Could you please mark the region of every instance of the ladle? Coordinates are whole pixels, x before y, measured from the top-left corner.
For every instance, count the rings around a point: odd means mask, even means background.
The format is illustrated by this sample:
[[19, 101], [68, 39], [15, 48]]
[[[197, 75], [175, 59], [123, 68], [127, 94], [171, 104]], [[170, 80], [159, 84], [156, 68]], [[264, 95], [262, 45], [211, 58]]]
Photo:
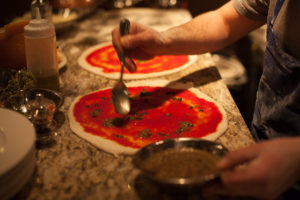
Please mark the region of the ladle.
[[[118, 82], [116, 83], [111, 92], [112, 94], [112, 101], [116, 112], [118, 112], [120, 114], [124, 115], [128, 114], [130, 110], [130, 106], [129, 93], [128, 89], [124, 83], [123, 80], [123, 75], [125, 62], [125, 58], [124, 51], [123, 51], [120, 56], [121, 66], [120, 78]], [[123, 36], [128, 34], [130, 29], [130, 21], [127, 19], [122, 19], [120, 22], [120, 35]]]

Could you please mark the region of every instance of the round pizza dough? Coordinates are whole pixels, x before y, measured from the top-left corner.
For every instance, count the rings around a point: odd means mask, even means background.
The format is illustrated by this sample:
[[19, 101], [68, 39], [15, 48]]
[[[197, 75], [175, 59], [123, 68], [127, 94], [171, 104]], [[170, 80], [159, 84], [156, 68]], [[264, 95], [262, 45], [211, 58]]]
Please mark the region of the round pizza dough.
[[[68, 113], [69, 121], [71, 130], [75, 133], [80, 137], [94, 145], [99, 148], [107, 152], [111, 153], [115, 155], [122, 154], [134, 154], [139, 148], [134, 148], [122, 145], [117, 142], [113, 140], [107, 139], [103, 137], [95, 135], [86, 131], [81, 125], [75, 118], [74, 113], [74, 108], [81, 98], [94, 93], [93, 92], [86, 95], [77, 97], [73, 102], [70, 107]], [[165, 80], [156, 80], [152, 81], [142, 81], [132, 82], [127, 84], [128, 88], [132, 87], [145, 86], [150, 87], [148, 86], [177, 89], [188, 90], [195, 94], [197, 98], [203, 99], [208, 102], [212, 102], [218, 109], [222, 116], [222, 120], [218, 124], [214, 132], [210, 133], [200, 139], [212, 140], [211, 141], [215, 140], [225, 132], [227, 128], [227, 123], [228, 125], [226, 114], [223, 108], [216, 102], [211, 98], [206, 95], [195, 88], [189, 88], [188, 85], [183, 84], [179, 83], [171, 83]], [[98, 91], [103, 91], [107, 89], [112, 89], [110, 88], [105, 88]]]
[[[79, 65], [83, 68], [89, 71], [102, 76], [112, 79], [119, 79], [120, 77], [120, 72], [121, 66], [120, 68], [119, 60], [116, 53], [115, 54], [112, 62], [116, 63], [117, 60], [119, 64], [110, 66], [108, 67], [112, 68], [116, 68], [115, 72], [108, 72], [106, 71], [101, 67], [94, 65], [93, 65], [87, 61], [88, 56], [89, 56], [96, 51], [102, 48], [104, 48], [113, 45], [110, 43], [101, 43], [103, 44], [96, 45], [89, 48], [83, 52], [80, 56], [78, 60]], [[179, 66], [174, 68], [168, 69], [167, 70], [165, 66], [162, 66], [162, 69], [158, 71], [139, 72], [139, 63], [136, 62], [137, 66], [137, 71], [133, 73], [129, 73], [125, 68], [123, 79], [126, 80], [139, 79], [143, 79], [152, 77], [156, 77], [170, 74], [178, 72], [188, 67], [196, 61], [198, 57], [197, 55], [189, 55], [191, 56], [187, 56], [188, 60], [185, 64]], [[103, 62], [107, 62], [107, 59], [112, 59], [110, 58], [106, 58], [105, 55], [100, 57], [103, 59]], [[154, 59], [146, 61], [141, 61], [145, 63], [153, 61], [153, 60]], [[161, 56], [167, 59], [168, 56]], [[101, 60], [96, 61], [100, 63], [101, 63]], [[156, 64], [160, 64], [163, 62], [158, 62], [160, 63], [156, 63]], [[177, 56], [173, 56], [171, 57], [175, 57]]]

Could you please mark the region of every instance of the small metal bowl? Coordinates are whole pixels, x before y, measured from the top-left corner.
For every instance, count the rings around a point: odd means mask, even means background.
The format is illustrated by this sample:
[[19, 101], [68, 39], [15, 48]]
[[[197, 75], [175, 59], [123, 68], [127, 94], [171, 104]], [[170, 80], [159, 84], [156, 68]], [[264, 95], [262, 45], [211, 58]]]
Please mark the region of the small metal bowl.
[[56, 92], [48, 89], [36, 88], [38, 89], [29, 90], [25, 92], [28, 99], [30, 100], [34, 99], [37, 94], [42, 94], [44, 98], [51, 100], [55, 103], [56, 109], [60, 108], [63, 103], [63, 99], [61, 95], [60, 95]]
[[10, 105], [11, 109], [20, 113], [26, 116], [35, 126], [37, 132], [41, 132], [49, 129], [53, 125], [54, 121], [54, 117], [59, 108], [63, 102], [63, 98], [57, 93], [51, 90], [45, 89], [34, 89], [32, 90], [27, 90], [25, 91], [21, 90], [16, 93], [8, 98]]
[[41, 94], [45, 99], [48, 99], [54, 102], [56, 109], [58, 109], [63, 103], [63, 98], [57, 93], [51, 90], [38, 88], [37, 89], [27, 90], [21, 90], [15, 94], [9, 97], [8, 100], [11, 108], [14, 110], [25, 114], [27, 112], [26, 105], [27, 103], [35, 98], [37, 94]]
[[[198, 151], [199, 153], [204, 151], [210, 155], [212, 155], [218, 159], [224, 156], [228, 151], [222, 144], [214, 142], [201, 139], [191, 138], [177, 138], [175, 139], [169, 139], [153, 143], [144, 147], [135, 153], [132, 160], [135, 167], [139, 169], [143, 175], [151, 180], [166, 186], [192, 187], [195, 186], [197, 187], [203, 185], [212, 181], [218, 178], [221, 172], [216, 171], [203, 175], [199, 176], [181, 177], [160, 177], [156, 175], [157, 173], [152, 171], [156, 166], [151, 167], [151, 169], [145, 167], [147, 160], [155, 155], [161, 156], [168, 150], [172, 149], [179, 152], [185, 149]], [[179, 157], [180, 162], [177, 164], [172, 163], [175, 167], [182, 168], [190, 166], [182, 166], [189, 162], [193, 162], [193, 160], [188, 160], [186, 157]], [[155, 160], [162, 160], [167, 159], [163, 157], [158, 159], [152, 159]], [[190, 156], [191, 159], [194, 159], [196, 157]], [[195, 167], [199, 166], [200, 165], [196, 165]], [[165, 154], [167, 156], [171, 156], [169, 155]]]

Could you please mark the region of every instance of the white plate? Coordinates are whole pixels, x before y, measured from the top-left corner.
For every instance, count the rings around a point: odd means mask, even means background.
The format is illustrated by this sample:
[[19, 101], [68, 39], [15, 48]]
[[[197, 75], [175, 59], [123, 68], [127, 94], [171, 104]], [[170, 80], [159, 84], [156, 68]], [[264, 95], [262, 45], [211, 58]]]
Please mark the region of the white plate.
[[0, 182], [0, 186], [1, 190], [0, 191], [0, 195], [2, 200], [7, 200], [14, 196], [28, 181], [31, 177], [33, 173], [34, 172], [36, 159], [35, 158], [35, 150], [33, 147], [32, 149], [25, 159], [19, 163], [19, 165], [11, 170], [3, 176], [1, 176]]
[[223, 80], [228, 87], [239, 86], [245, 84], [247, 81], [247, 77], [246, 70], [242, 63], [236, 58], [232, 57], [227, 57], [220, 55], [215, 54], [211, 56], [214, 62], [215, 62], [218, 69]]
[[34, 127], [30, 121], [24, 116], [18, 113], [11, 110], [0, 108], [0, 136], [1, 134], [0, 141], [0, 164], [1, 162], [0, 169], [0, 177], [3, 176], [18, 165], [30, 152], [34, 146], [36, 137]]

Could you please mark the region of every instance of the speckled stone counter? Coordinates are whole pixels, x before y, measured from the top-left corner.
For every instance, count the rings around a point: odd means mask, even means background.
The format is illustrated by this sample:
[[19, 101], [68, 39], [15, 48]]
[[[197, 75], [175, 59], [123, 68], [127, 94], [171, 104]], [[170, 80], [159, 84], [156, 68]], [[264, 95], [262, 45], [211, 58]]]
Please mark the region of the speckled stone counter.
[[[196, 194], [172, 195], [166, 194], [139, 176], [139, 172], [133, 167], [130, 156], [114, 156], [98, 149], [76, 135], [70, 130], [68, 119], [66, 114], [73, 100], [78, 96], [106, 87], [111, 87], [117, 82], [84, 70], [78, 65], [77, 60], [82, 51], [91, 46], [104, 42], [111, 41], [110, 31], [118, 25], [120, 17], [124, 16], [141, 23], [150, 25], [159, 30], [186, 22], [192, 17], [186, 10], [156, 10], [138, 9], [120, 12], [116, 11], [109, 12], [100, 10], [68, 27], [64, 31], [57, 34], [58, 44], [68, 61], [65, 67], [60, 70], [61, 84], [62, 88], [61, 93], [64, 98], [64, 103], [60, 110], [58, 118], [60, 123], [51, 144], [38, 146], [36, 169], [34, 174], [29, 182], [13, 199], [101, 199], [105, 200], [116, 199], [205, 199]], [[214, 99], [225, 109], [228, 119], [228, 130], [217, 141], [223, 144], [231, 151], [254, 143], [250, 133], [243, 119], [226, 86], [221, 79], [217, 69], [212, 61], [210, 54], [199, 55], [198, 61], [188, 68], [178, 73], [157, 78], [173, 81], [178, 81], [190, 84]]]

